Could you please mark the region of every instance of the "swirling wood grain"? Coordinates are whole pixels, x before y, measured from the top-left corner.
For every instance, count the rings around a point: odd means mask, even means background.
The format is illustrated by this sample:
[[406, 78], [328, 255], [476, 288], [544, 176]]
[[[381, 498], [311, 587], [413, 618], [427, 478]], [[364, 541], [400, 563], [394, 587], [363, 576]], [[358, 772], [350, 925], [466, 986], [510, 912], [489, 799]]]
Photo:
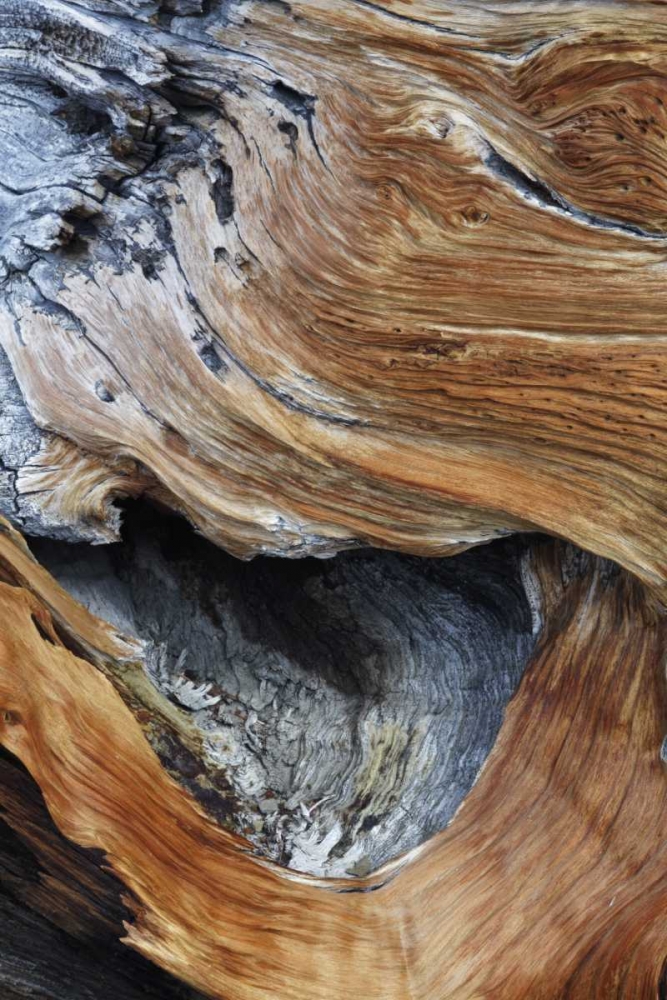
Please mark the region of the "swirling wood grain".
[[[331, 0], [170, 5], [160, 20], [151, 5], [99, 5], [33, 0], [5, 5], [3, 72], [28, 74], [31, 89], [9, 89], [5, 111], [5, 280], [0, 335], [35, 421], [93, 456], [107, 497], [88, 504], [83, 480], [70, 476], [65, 505], [58, 494], [32, 492], [19, 471], [14, 503], [49, 504], [48, 521], [74, 524], [79, 481], [82, 526], [115, 526], [107, 504], [118, 494], [146, 491], [187, 514], [208, 536], [237, 554], [327, 552], [361, 543], [437, 555], [510, 531], [539, 527], [621, 563], [658, 589], [665, 577], [664, 412], [666, 25], [650, 3], [380, 3]], [[57, 122], [61, 149], [57, 165], [41, 154]], [[61, 482], [74, 459], [50, 476]]]
[[[450, 827], [413, 854], [365, 879], [323, 881], [288, 873], [246, 853], [243, 840], [221, 830], [164, 771], [136, 721], [151, 714], [130, 711], [121, 696], [126, 647], [116, 647], [114, 668], [113, 633], [74, 605], [6, 536], [0, 542], [5, 583], [0, 584], [0, 691], [2, 744], [24, 762], [39, 784], [52, 815], [62, 832], [82, 846], [100, 848], [134, 898], [135, 920], [126, 926], [125, 943], [213, 998], [381, 998], [533, 1000], [655, 997], [666, 954], [663, 929], [667, 903], [663, 830], [667, 800], [660, 746], [665, 727], [663, 663], [666, 625], [628, 575], [594, 558], [574, 557], [558, 543], [543, 542], [533, 554], [545, 623], [541, 643], [512, 704], [485, 771]], [[105, 673], [70, 649], [95, 646], [104, 646]]]

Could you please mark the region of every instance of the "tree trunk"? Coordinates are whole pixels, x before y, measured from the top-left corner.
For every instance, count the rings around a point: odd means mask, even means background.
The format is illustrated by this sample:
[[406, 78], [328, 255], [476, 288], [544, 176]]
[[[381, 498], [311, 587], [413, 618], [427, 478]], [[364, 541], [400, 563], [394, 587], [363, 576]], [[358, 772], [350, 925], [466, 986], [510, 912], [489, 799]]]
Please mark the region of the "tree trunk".
[[576, 1000], [667, 997], [665, 718], [664, 330], [667, 209], [665, 48], [667, 29], [651, 2], [468, 3], [392, 0], [0, 0], [0, 746], [0, 904], [8, 928], [0, 948], [0, 996], [82, 1000], [151, 998], [201, 1000]]

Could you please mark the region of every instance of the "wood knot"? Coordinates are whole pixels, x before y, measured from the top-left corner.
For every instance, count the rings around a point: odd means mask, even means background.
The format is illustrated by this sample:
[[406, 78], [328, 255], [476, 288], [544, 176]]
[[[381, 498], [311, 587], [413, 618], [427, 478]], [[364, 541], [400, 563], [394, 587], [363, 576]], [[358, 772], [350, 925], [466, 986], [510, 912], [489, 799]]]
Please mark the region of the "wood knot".
[[435, 121], [434, 122], [434, 127], [437, 134], [441, 139], [446, 139], [449, 135], [455, 124], [450, 119], [445, 116], [443, 116]]
[[405, 202], [404, 191], [399, 183], [391, 180], [385, 180], [378, 183], [375, 190], [377, 199], [387, 202], [392, 202], [398, 205]]
[[7, 726], [15, 726], [21, 723], [22, 719], [20, 713], [16, 711], [8, 709], [0, 709], [0, 720]]
[[486, 211], [482, 210], [475, 206], [469, 205], [464, 208], [462, 212], [462, 216], [464, 224], [469, 227], [474, 228], [480, 227], [489, 222], [490, 214]]

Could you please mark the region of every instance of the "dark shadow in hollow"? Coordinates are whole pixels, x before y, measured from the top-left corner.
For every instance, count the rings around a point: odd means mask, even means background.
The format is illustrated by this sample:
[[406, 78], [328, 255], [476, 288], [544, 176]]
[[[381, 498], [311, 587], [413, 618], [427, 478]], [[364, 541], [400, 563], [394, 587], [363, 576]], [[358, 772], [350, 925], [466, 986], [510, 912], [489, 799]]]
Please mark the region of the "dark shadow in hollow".
[[535, 643], [536, 627], [526, 587], [528, 539], [516, 535], [447, 559], [424, 559], [371, 550], [348, 552], [327, 560], [258, 558], [248, 563], [240, 562], [197, 535], [185, 521], [137, 502], [127, 507], [123, 543], [99, 548], [35, 539], [30, 544], [38, 559], [93, 612], [150, 642], [149, 666], [154, 680], [167, 696], [193, 714], [209, 738], [208, 748], [246, 805], [236, 824], [265, 852], [285, 864], [318, 874], [362, 874], [421, 842], [446, 825], [473, 784], [495, 740], [507, 703], [516, 689]]
[[23, 765], [11, 753], [0, 747], [0, 920], [3, 926], [0, 941], [0, 996], [5, 1000], [33, 997], [54, 1000], [159, 1000], [204, 1000], [203, 996], [166, 973], [120, 942], [125, 932], [124, 924], [133, 922], [134, 914], [127, 904], [129, 891], [110, 871], [103, 853], [81, 848], [60, 833], [50, 816], [39, 788]]

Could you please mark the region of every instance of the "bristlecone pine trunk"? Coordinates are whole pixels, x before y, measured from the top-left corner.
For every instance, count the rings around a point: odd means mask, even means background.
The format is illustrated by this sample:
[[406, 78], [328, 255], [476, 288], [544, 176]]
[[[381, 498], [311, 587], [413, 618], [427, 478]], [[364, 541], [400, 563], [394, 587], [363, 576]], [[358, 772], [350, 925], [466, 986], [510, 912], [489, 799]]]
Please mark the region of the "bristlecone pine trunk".
[[667, 997], [667, 707], [664, 672], [667, 632], [667, 14], [663, 2], [633, 0], [0, 0], [0, 1000], [652, 1000]]

